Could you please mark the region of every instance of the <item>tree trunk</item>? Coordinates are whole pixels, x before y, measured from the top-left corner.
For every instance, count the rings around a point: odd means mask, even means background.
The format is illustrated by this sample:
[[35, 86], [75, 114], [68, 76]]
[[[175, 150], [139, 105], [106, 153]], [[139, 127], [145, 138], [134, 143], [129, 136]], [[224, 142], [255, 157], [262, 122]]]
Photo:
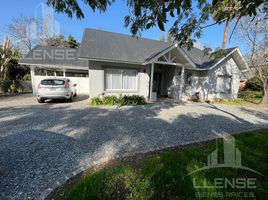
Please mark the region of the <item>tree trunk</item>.
[[222, 49], [225, 49], [226, 47], [227, 40], [228, 36], [229, 22], [230, 22], [229, 17], [226, 21], [225, 27], [223, 40], [222, 45]]
[[266, 84], [263, 88], [263, 94], [262, 99], [260, 103], [261, 104], [268, 104], [268, 84]]

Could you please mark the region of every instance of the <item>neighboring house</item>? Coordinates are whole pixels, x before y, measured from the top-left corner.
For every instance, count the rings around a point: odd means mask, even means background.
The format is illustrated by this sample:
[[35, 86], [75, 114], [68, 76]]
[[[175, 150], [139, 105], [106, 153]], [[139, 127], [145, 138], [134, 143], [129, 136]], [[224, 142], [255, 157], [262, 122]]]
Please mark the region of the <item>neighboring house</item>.
[[132, 37], [127, 35], [86, 28], [79, 49], [65, 49], [53, 47], [43, 47], [39, 46], [34, 49], [23, 59], [18, 63], [26, 65], [30, 65], [33, 87], [35, 92], [40, 80], [48, 76], [62, 76], [69, 77], [73, 82], [77, 84], [78, 93], [85, 93], [89, 94], [90, 98], [104, 93], [108, 95], [132, 94], [141, 95], [151, 100], [155, 100], [156, 96], [163, 97], [168, 97], [176, 99], [189, 99], [198, 91], [204, 100], [215, 98], [236, 98], [238, 92], [240, 80], [243, 74], [249, 71], [248, 66], [238, 48], [232, 48], [224, 50], [221, 55], [216, 57], [208, 55], [204, 55], [203, 51], [194, 47], [189, 51], [174, 44], [148, 39]]

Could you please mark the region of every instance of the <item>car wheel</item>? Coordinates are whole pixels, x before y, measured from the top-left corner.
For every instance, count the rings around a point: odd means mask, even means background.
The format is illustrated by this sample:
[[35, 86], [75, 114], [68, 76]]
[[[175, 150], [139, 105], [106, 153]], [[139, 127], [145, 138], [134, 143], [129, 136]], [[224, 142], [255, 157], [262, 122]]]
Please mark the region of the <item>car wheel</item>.
[[46, 101], [43, 99], [37, 99], [38, 103], [44, 103]]
[[70, 97], [68, 100], [68, 102], [73, 102], [73, 99], [74, 95], [72, 93]]

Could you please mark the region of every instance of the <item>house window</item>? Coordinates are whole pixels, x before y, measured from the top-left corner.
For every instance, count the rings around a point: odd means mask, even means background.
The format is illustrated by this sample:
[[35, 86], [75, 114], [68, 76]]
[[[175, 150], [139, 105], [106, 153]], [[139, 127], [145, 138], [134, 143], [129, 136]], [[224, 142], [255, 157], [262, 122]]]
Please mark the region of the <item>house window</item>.
[[106, 90], [136, 90], [137, 88], [137, 71], [135, 70], [110, 69], [106, 69], [108, 70], [105, 70], [105, 82]]
[[88, 77], [88, 71], [84, 70], [78, 70], [72, 71], [74, 70], [70, 71], [72, 70], [68, 71], [66, 71], [65, 74], [66, 77]]
[[217, 92], [224, 93], [229, 93], [231, 89], [231, 77], [229, 76], [218, 76], [217, 79]]

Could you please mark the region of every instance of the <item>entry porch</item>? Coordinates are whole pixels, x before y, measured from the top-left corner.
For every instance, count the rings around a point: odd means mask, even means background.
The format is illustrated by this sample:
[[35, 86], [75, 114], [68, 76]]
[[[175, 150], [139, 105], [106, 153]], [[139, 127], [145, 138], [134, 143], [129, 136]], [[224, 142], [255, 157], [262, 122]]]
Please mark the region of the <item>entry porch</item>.
[[184, 97], [187, 98], [187, 96], [192, 95], [192, 91], [193, 87], [192, 83], [193, 77], [197, 72], [194, 71], [191, 63], [188, 59], [184, 53], [176, 48], [172, 48], [174, 49], [169, 49], [165, 52], [158, 56], [151, 64], [150, 82], [149, 101], [155, 101], [160, 98], [170, 98], [181, 101]]

